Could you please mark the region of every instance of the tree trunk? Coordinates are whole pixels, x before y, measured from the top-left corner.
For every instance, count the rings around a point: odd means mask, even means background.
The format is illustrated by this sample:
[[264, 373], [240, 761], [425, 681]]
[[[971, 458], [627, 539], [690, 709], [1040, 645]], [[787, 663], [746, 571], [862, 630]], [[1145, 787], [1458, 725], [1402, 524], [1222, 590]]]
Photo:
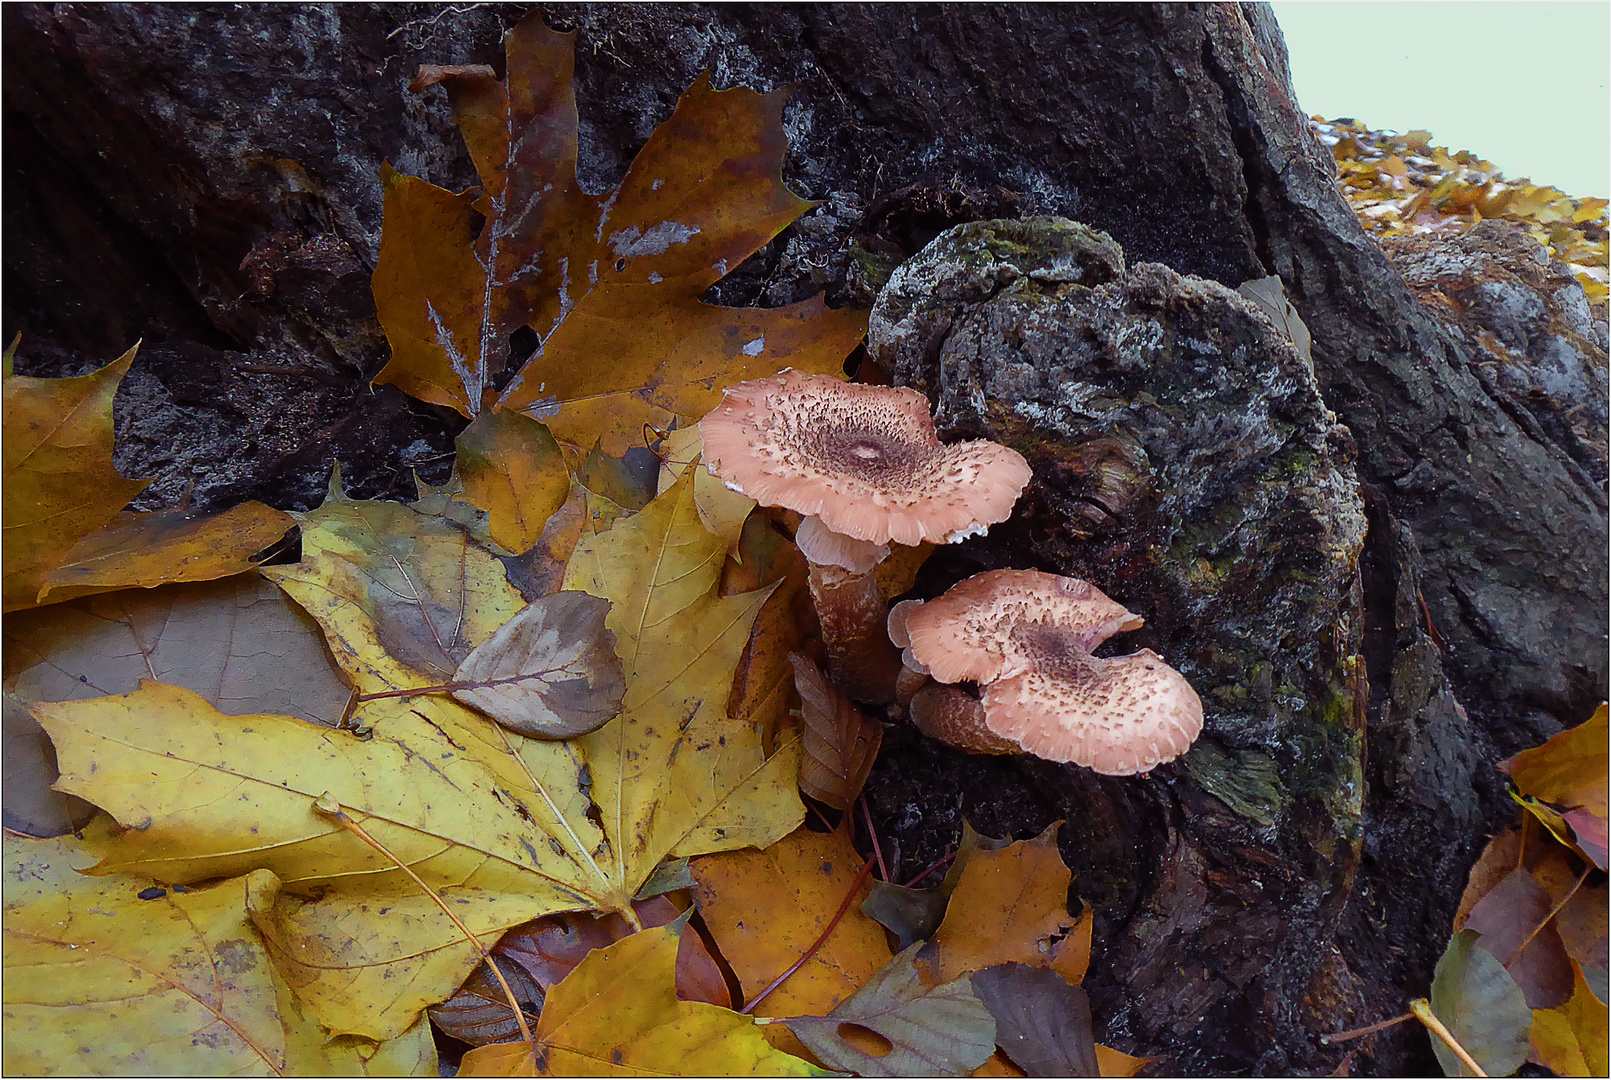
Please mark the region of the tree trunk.
[[[1167, 1054], [1176, 1073], [1330, 1072], [1344, 1055], [1315, 1036], [1396, 1015], [1427, 988], [1471, 861], [1508, 808], [1493, 762], [1585, 717], [1606, 691], [1607, 500], [1603, 427], [1571, 427], [1574, 400], [1513, 388], [1489, 369], [1475, 330], [1427, 309], [1335, 190], [1333, 164], [1293, 101], [1283, 42], [1266, 6], [551, 5], [550, 24], [576, 30], [583, 185], [608, 187], [698, 73], [764, 90], [791, 84], [789, 184], [822, 204], [712, 291], [722, 303], [782, 304], [828, 288], [830, 303], [867, 305], [891, 268], [954, 223], [1053, 214], [1109, 234], [1128, 268], [1069, 309], [1078, 320], [1160, 318], [1175, 342], [1205, 340], [1237, 386], [1285, 373], [1272, 423], [1291, 436], [1293, 480], [1260, 513], [1325, 478], [1336, 490], [1261, 539], [1251, 580], [1262, 582], [1362, 506], [1369, 533], [1324, 558], [1330, 596], [1309, 588], [1287, 623], [1225, 600], [1215, 619], [1249, 618], [1235, 660], [1201, 659], [1190, 588], [1161, 553], [1128, 578], [1075, 540], [1156, 542], [1169, 447], [1085, 442], [1041, 424], [1012, 429], [1012, 439], [1045, 442], [1028, 503], [1048, 519], [961, 546], [930, 568], [927, 588], [988, 565], [1044, 566], [1156, 589], [1120, 596], [1225, 694], [1206, 696], [1208, 735], [1194, 758], [1132, 781], [1017, 759], [973, 759], [907, 733], [888, 740], [870, 792], [877, 825], [911, 875], [957, 838], [960, 808], [981, 831], [1030, 836], [1058, 817], [1077, 892], [1099, 908], [1097, 955], [1088, 987], [1102, 1039], [1136, 1053]], [[411, 496], [412, 472], [443, 481], [460, 419], [367, 383], [387, 357], [367, 283], [379, 247], [382, 161], [458, 190], [475, 180], [440, 90], [406, 90], [419, 63], [502, 63], [500, 36], [523, 12], [502, 6], [5, 6], [5, 338], [22, 331], [19, 372], [79, 374], [144, 341], [118, 402], [118, 463], [125, 475], [158, 477], [142, 500], [220, 506], [251, 497], [296, 510], [318, 503], [332, 456], [356, 495]], [[1223, 289], [1275, 273], [1312, 334], [1312, 372]], [[1435, 1073], [1423, 1034], [1406, 1025], [1357, 1044], [1354, 1072]], [[1071, 532], [1094, 476], [1123, 455], [1152, 495]], [[1560, 339], [1589, 367], [1590, 414], [1603, 415], [1604, 334], [1543, 328], [1521, 350]], [[951, 371], [891, 363], [942, 407], [960, 400]], [[975, 297], [966, 315], [980, 334], [1040, 324]], [[1215, 508], [1254, 504], [1230, 481], [1180, 512], [1189, 524]], [[1178, 388], [1212, 383], [1213, 370], [1157, 369]], [[994, 432], [1006, 421], [987, 411], [955, 422]]]

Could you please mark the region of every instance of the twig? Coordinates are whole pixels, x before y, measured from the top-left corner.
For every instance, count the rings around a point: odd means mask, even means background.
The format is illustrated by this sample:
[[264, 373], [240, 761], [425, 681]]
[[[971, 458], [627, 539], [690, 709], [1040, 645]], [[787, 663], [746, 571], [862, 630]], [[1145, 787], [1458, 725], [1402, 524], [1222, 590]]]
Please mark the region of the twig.
[[1487, 1077], [1488, 1075], [1460, 1044], [1431, 1010], [1429, 1001], [1423, 998], [1411, 1001], [1410, 1006], [1412, 1012], [1429, 1030], [1446, 1044], [1449, 1048], [1476, 1077]]
[[880, 879], [886, 882], [890, 881], [890, 876], [882, 854], [875, 826], [871, 817], [870, 808], [863, 792], [859, 799], [879, 871]]
[[375, 850], [390, 860], [412, 880], [443, 912], [469, 941], [474, 944], [506, 995], [522, 1038], [536, 1052], [535, 1042], [520, 1005], [507, 981], [483, 943], [461, 920], [429, 885], [398, 857], [349, 816], [329, 792], [314, 801], [314, 808], [320, 813], [335, 820], [341, 827], [351, 832]]
[[1414, 1013], [1408, 1012], [1392, 1019], [1358, 1028], [1320, 1036], [1319, 1040], [1322, 1045], [1331, 1045], [1352, 1040], [1370, 1035], [1388, 1029], [1414, 1017]]
[[750, 1015], [759, 1003], [785, 982], [818, 951], [843, 917], [856, 894], [869, 875], [874, 865], [874, 860], [869, 858], [852, 884], [839, 908], [819, 937], [788, 969], [752, 999], [738, 1012], [742, 1015]]
[[953, 861], [958, 853], [955, 849], [951, 851], [906, 883], [905, 888], [911, 888], [935, 871]]

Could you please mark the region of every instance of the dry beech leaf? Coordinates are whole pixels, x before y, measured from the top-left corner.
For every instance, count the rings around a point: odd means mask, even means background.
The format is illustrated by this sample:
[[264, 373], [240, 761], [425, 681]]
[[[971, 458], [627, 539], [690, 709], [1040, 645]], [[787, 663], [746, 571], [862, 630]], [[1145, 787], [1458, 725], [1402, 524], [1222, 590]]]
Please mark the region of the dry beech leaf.
[[795, 716], [798, 699], [789, 655], [819, 633], [807, 585], [808, 565], [792, 541], [776, 530], [768, 516], [754, 513], [746, 522], [741, 535], [738, 562], [731, 557], [725, 563], [722, 581], [723, 596], [771, 585], [775, 589], [758, 615], [754, 631], [737, 668], [728, 708], [735, 721], [744, 721], [761, 732], [764, 746], [772, 747], [783, 734], [800, 730]]
[[1057, 849], [1056, 836], [1060, 822], [1049, 827], [1035, 840], [1016, 842], [996, 851], [975, 850], [967, 859], [953, 891], [943, 923], [919, 956], [918, 965], [927, 983], [936, 984], [997, 964], [1015, 961], [1055, 969], [1071, 983], [1080, 983], [1089, 960], [1090, 936], [1083, 919], [1075, 919], [1065, 910], [1071, 876]]
[[597, 730], [618, 712], [625, 686], [620, 659], [616, 656], [614, 635], [604, 626], [610, 603], [584, 593], [563, 591], [530, 603], [466, 656], [454, 676], [452, 695], [520, 734], [540, 738], [569, 738]]
[[870, 1077], [964, 1075], [988, 1060], [995, 1051], [996, 1024], [964, 976], [932, 988], [924, 986], [913, 963], [917, 945], [890, 960], [866, 985], [824, 1017], [794, 1017], [783, 1022], [828, 1067]]
[[[1525, 995], [1498, 960], [1477, 945], [1479, 934], [1469, 929], [1456, 932], [1437, 965], [1430, 993], [1431, 1010], [1489, 1076], [1506, 1076], [1516, 1071], [1527, 1058], [1532, 1014], [1526, 1004]], [[1446, 1076], [1470, 1075], [1439, 1037], [1428, 1035]]]
[[796, 653], [789, 655], [801, 701], [804, 751], [799, 781], [802, 792], [837, 809], [848, 812], [868, 778], [882, 740], [883, 726], [869, 717], [829, 681], [809, 657]]
[[427, 1024], [422, 1021], [396, 1040], [382, 1044], [346, 1037], [332, 1039], [307, 1015], [275, 970], [246, 912], [249, 901], [270, 898], [280, 883], [264, 870], [197, 890], [166, 889], [132, 876], [87, 877], [76, 871], [94, 860], [68, 841], [36, 841], [8, 838], [5, 847], [5, 1071], [12, 1075], [436, 1075], [436, 1055]]
[[[864, 864], [843, 828], [830, 834], [800, 829], [764, 850], [740, 850], [691, 859], [695, 902], [717, 947], [731, 965], [746, 997], [753, 997], [791, 967], [826, 929]], [[756, 1007], [757, 1016], [825, 1015], [874, 976], [891, 955], [883, 930], [857, 910], [854, 901], [819, 950]], [[778, 1024], [763, 1029], [769, 1041], [798, 1053], [799, 1047]], [[856, 892], [865, 897], [869, 887], [864, 883]]]
[[4, 378], [3, 431], [4, 548], [3, 603], [5, 612], [35, 605], [54, 571], [79, 541], [108, 523], [149, 481], [124, 479], [113, 467], [112, 401], [120, 382], [132, 363], [137, 346], [109, 364], [85, 376], [61, 379], [42, 379], [8, 375]]
[[257, 569], [254, 557], [283, 538], [295, 523], [288, 514], [256, 502], [246, 502], [216, 515], [174, 510], [156, 513], [121, 512], [106, 526], [82, 539], [68, 552], [62, 565], [51, 573], [40, 602], [49, 604], [86, 595], [133, 587], [151, 587], [169, 583], [213, 580]]
[[[494, 958], [533, 1022], [539, 1014], [548, 988], [561, 981], [595, 949], [602, 949], [634, 932], [626, 920], [616, 913], [595, 918], [585, 914], [549, 916], [508, 932], [493, 950]], [[474, 1046], [518, 1039], [520, 1032], [501, 988], [483, 962], [450, 1000], [429, 1010], [431, 1018], [444, 1032]], [[686, 930], [679, 936], [675, 976], [677, 998], [687, 1001], [698, 1001], [727, 1008], [732, 1004], [723, 974], [696, 931]], [[682, 915], [671, 899], [661, 896], [633, 903], [641, 925], [649, 928], [668, 925]]]
[[477, 1048], [464, 1055], [459, 1076], [641, 1076], [645, 1075], [728, 1076], [816, 1076], [825, 1075], [801, 1059], [776, 1051], [765, 1042], [753, 1021], [730, 1010], [703, 1003], [678, 1000], [673, 989], [679, 935], [689, 931], [675, 924], [641, 931], [591, 953], [549, 992], [534, 1036], [536, 1047], [521, 1041]]
[[1481, 935], [1476, 944], [1494, 956], [1506, 968], [1524, 992], [1530, 1009], [1554, 1008], [1568, 1001], [1572, 987], [1572, 965], [1553, 923], [1547, 921], [1554, 906], [1547, 891], [1525, 870], [1517, 868], [1500, 881], [1473, 907], [1463, 927]]
[[570, 477], [559, 446], [545, 426], [515, 411], [479, 415], [457, 438], [456, 469], [465, 500], [488, 514], [490, 537], [511, 553], [523, 553], [537, 543], [551, 515], [563, 505], [570, 493]]
[[1096, 1055], [1089, 1002], [1083, 989], [1068, 982], [1054, 970], [1017, 963], [992, 966], [972, 975], [973, 990], [996, 1021], [996, 1042], [1008, 1056], [1028, 1077], [1091, 1077], [1101, 1075]]
[[[572, 81], [573, 35], [554, 34], [534, 11], [506, 35], [506, 80], [472, 67], [436, 69], [427, 81], [444, 86], [481, 181], [481, 196], [458, 195], [385, 169], [385, 226], [374, 278], [377, 311], [392, 347], [392, 359], [376, 379], [473, 417], [494, 407], [543, 417], [560, 440], [585, 447], [599, 437], [614, 455], [640, 440], [644, 423], [661, 430], [695, 419], [719, 402], [722, 386], [774, 373], [785, 365], [823, 373], [837, 372], [865, 329], [863, 314], [825, 309], [820, 297], [777, 309], [728, 309], [702, 303], [699, 295], [810, 207], [780, 180], [785, 144], [780, 117], [784, 91], [764, 96], [745, 89], [712, 92], [704, 76], [683, 94], [672, 117], [653, 132], [616, 189], [597, 197], [583, 192], [576, 180], [577, 114]], [[536, 331], [539, 348], [499, 395], [490, 380], [506, 359], [509, 335], [523, 324]]]

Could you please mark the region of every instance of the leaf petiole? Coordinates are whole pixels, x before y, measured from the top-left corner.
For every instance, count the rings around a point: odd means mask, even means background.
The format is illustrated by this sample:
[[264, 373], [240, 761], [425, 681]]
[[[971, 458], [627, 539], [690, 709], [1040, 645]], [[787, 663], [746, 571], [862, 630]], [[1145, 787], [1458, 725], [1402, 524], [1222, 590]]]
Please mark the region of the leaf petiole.
[[1445, 1043], [1448, 1047], [1476, 1077], [1485, 1077], [1489, 1076], [1476, 1062], [1432, 1011], [1428, 999], [1412, 999], [1410, 1006], [1412, 1014], [1435, 1035]]
[[876, 860], [869, 858], [849, 888], [841, 905], [817, 939], [792, 965], [752, 999], [739, 1011], [741, 1015], [751, 1015], [757, 1006], [796, 972], [818, 951], [841, 921], [854, 897], [873, 869]]

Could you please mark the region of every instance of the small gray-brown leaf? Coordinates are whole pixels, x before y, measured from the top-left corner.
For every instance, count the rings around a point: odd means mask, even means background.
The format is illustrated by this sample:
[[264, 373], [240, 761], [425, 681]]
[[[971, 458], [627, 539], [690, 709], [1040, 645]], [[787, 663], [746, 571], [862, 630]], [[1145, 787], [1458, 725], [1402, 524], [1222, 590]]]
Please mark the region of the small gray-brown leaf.
[[799, 787], [804, 793], [839, 810], [848, 811], [866, 783], [881, 743], [883, 728], [833, 685], [810, 658], [800, 653], [789, 654], [802, 704], [804, 758], [799, 772]]
[[987, 968], [972, 975], [973, 990], [996, 1020], [996, 1043], [1028, 1077], [1100, 1077], [1088, 1000], [1083, 988], [1070, 984], [1055, 970], [1018, 963], [1007, 963]]
[[[827, 1067], [869, 1077], [965, 1076], [992, 1056], [996, 1040], [996, 1023], [972, 990], [967, 975], [935, 988], [924, 988], [914, 965], [917, 945], [896, 956], [863, 987], [824, 1017], [802, 1016], [783, 1022]], [[845, 1039], [846, 1028], [860, 1033], [863, 1045], [870, 1041], [864, 1032], [871, 1031], [890, 1048], [879, 1057], [865, 1052]]]
[[466, 656], [454, 676], [452, 694], [458, 700], [482, 711], [503, 726], [527, 736], [558, 739], [579, 736], [599, 728], [617, 714], [624, 691], [624, 670], [615, 650], [615, 635], [604, 626], [610, 602], [578, 591], [565, 591], [534, 601]]

